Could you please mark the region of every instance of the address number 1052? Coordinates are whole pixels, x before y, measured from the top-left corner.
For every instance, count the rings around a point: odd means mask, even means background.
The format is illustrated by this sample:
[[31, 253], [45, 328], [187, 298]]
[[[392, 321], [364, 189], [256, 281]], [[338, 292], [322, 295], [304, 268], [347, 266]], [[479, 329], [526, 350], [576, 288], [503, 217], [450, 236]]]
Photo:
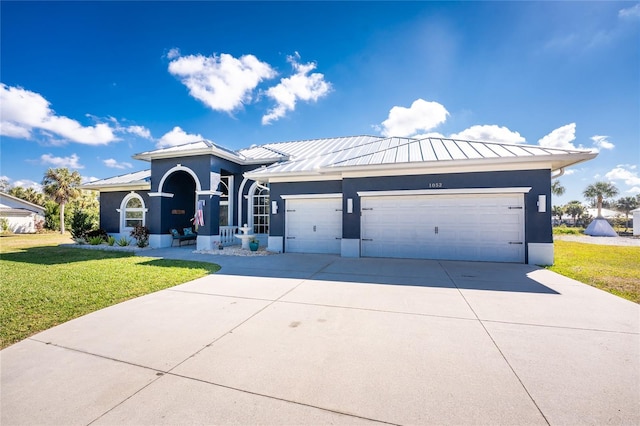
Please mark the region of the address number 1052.
[[442, 188], [443, 186], [444, 185], [440, 182], [433, 182], [428, 184], [428, 188]]

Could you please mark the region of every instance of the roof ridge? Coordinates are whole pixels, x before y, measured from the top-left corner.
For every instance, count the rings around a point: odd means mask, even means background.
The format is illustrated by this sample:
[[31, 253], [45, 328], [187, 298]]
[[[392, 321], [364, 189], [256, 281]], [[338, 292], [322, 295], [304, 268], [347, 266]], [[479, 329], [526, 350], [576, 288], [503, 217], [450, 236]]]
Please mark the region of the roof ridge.
[[[362, 137], [370, 137], [384, 139], [387, 137], [380, 136], [360, 134], [361, 135], [340, 136], [334, 137], [324, 137], [308, 139], [293, 140], [276, 142], [270, 142], [260, 145], [256, 145], [256, 147], [263, 147], [266, 145], [273, 145], [289, 143], [306, 142], [312, 142], [322, 140], [326, 140], [333, 139], [331, 140], [342, 139]], [[244, 148], [247, 149], [249, 148]]]
[[[359, 148], [365, 146], [385, 140], [391, 138], [387, 137], [367, 136], [346, 136], [348, 137], [326, 138], [324, 139], [341, 139], [345, 138], [368, 137], [372, 137], [379, 138], [374, 140], [353, 146], [349, 147], [345, 147], [330, 151], [317, 155], [311, 155], [303, 157], [290, 158], [290, 159], [281, 163], [275, 163], [279, 165], [287, 163], [291, 163], [305, 160], [313, 158], [321, 158], [328, 155], [332, 155], [337, 153]], [[314, 139], [310, 141], [322, 140], [320, 139]], [[299, 141], [292, 141], [287, 143], [297, 142], [301, 142]]]

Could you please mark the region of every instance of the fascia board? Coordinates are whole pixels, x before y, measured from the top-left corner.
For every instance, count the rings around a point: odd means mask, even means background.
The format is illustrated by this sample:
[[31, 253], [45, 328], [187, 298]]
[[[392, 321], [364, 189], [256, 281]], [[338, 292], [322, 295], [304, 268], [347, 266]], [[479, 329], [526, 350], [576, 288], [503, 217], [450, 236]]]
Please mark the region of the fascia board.
[[209, 148], [203, 148], [186, 151], [174, 151], [151, 154], [149, 153], [136, 154], [131, 157], [134, 159], [148, 161], [155, 159], [164, 159], [190, 157], [204, 155], [211, 155], [228, 160], [239, 165], [248, 165], [270, 163], [278, 162], [283, 160], [283, 157], [278, 157], [255, 159], [249, 159], [234, 155], [226, 151], [223, 151], [213, 147]]
[[136, 191], [134, 190], [143, 191], [148, 191], [152, 188], [149, 182], [145, 182], [143, 183], [119, 184], [111, 184], [96, 186], [79, 186], [80, 189], [104, 192], [131, 191]]

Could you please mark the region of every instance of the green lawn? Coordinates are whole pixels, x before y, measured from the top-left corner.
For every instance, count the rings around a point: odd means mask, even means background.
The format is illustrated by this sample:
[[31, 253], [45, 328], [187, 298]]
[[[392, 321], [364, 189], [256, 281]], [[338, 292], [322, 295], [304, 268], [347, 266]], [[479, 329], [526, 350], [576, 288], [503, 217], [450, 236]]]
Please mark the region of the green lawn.
[[633, 247], [611, 246], [562, 241], [555, 241], [554, 245], [555, 251], [555, 264], [548, 269], [574, 279], [617, 295], [640, 304], [640, 247]]
[[0, 271], [1, 283], [0, 314], [0, 348], [5, 347], [38, 332], [80, 316], [126, 300], [163, 289], [201, 277], [219, 270], [219, 265], [207, 263], [157, 259], [135, 256], [129, 253], [59, 247], [58, 244], [72, 242], [69, 237], [56, 234], [16, 235], [0, 237]]

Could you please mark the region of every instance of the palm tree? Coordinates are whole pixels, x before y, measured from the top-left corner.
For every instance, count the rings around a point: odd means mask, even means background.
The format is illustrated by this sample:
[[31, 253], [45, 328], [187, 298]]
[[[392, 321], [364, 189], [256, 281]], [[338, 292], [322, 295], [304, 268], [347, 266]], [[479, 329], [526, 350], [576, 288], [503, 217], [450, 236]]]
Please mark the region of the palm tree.
[[629, 213], [640, 206], [640, 204], [637, 197], [624, 197], [617, 200], [616, 204], [616, 208], [621, 212], [625, 213], [625, 234], [628, 230]]
[[64, 208], [66, 203], [78, 196], [80, 192], [77, 187], [81, 184], [81, 175], [76, 171], [71, 172], [66, 168], [59, 168], [53, 169], [49, 168], [46, 172], [42, 183], [44, 192], [54, 201], [60, 205], [60, 229], [62, 234], [64, 234]]
[[558, 217], [558, 223], [561, 224], [562, 222], [562, 216], [565, 212], [565, 211], [564, 207], [560, 206], [554, 205], [552, 209], [552, 215]]
[[565, 189], [562, 185], [558, 180], [554, 180], [551, 186], [551, 191], [553, 195], [561, 196], [565, 193]]
[[575, 227], [577, 222], [577, 217], [581, 216], [584, 212], [585, 211], [584, 207], [581, 203], [580, 201], [571, 201], [564, 207], [564, 211], [573, 218], [573, 223]]
[[584, 190], [583, 195], [587, 198], [592, 199], [596, 199], [597, 203], [598, 213], [597, 218], [602, 217], [601, 212], [603, 199], [615, 197], [618, 193], [618, 189], [612, 184], [608, 182], [601, 181], [594, 184], [590, 185]]

